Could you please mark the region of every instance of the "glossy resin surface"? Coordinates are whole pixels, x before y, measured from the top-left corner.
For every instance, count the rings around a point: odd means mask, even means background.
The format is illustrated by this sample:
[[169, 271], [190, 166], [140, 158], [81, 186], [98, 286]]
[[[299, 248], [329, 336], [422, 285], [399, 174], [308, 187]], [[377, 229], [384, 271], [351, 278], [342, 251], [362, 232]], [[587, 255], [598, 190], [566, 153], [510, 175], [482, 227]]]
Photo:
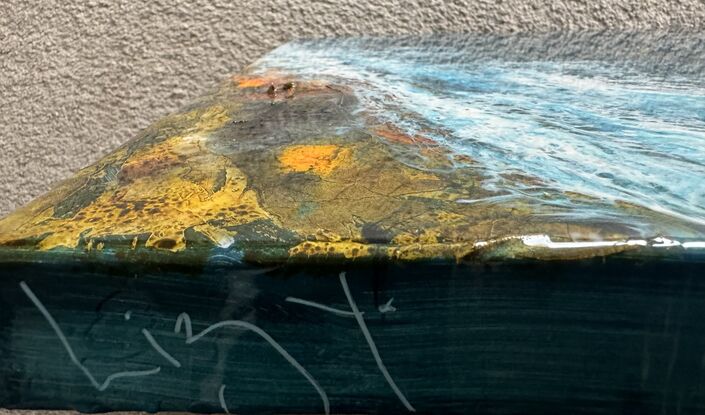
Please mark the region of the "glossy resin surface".
[[284, 44], [182, 111], [156, 122], [132, 140], [25, 207], [0, 220], [0, 406], [13, 408], [270, 413], [640, 413], [693, 413], [705, 411], [705, 274], [705, 40], [701, 34], [671, 33], [591, 33], [301, 41]]
[[321, 41], [297, 42], [283, 45], [191, 106], [154, 124], [133, 140], [61, 184], [56, 189], [0, 221], [0, 255], [9, 260], [45, 258], [144, 260], [188, 263], [221, 254], [251, 262], [268, 263], [319, 261], [329, 263], [376, 259], [403, 260], [535, 257], [574, 258], [676, 245], [681, 249], [701, 249], [705, 244], [705, 191], [705, 89], [702, 41], [696, 36], [668, 34], [589, 34], [531, 38], [491, 37]]

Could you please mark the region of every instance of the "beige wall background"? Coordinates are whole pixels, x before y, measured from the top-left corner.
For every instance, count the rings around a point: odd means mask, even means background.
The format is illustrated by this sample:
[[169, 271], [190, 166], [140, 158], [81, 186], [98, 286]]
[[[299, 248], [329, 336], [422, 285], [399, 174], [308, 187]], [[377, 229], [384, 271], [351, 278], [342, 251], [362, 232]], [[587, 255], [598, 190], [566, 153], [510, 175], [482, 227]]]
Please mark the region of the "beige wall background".
[[555, 0], [478, 0], [474, 1], [432, 0], [364, 0], [316, 1], [304, 0], [126, 1], [0, 0], [0, 163], [0, 216], [46, 191], [51, 185], [94, 161], [160, 117], [175, 110], [216, 83], [287, 40], [304, 37], [410, 34], [441, 32], [502, 32], [616, 28], [631, 29], [681, 27], [697, 30], [705, 27], [705, 0]]

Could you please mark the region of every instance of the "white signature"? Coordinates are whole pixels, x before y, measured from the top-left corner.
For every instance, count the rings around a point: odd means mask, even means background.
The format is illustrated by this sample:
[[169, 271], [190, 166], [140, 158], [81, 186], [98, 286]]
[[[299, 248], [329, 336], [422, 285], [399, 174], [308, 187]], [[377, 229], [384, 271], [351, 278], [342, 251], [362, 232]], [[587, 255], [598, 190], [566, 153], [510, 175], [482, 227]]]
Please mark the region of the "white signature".
[[[174, 328], [174, 333], [179, 334], [184, 331], [186, 344], [195, 343], [210, 333], [219, 329], [230, 328], [250, 331], [256, 334], [264, 340], [275, 350], [309, 382], [319, 395], [326, 415], [330, 414], [330, 403], [326, 392], [312, 375], [272, 337], [258, 326], [243, 320], [225, 320], [213, 324], [194, 335], [190, 315], [184, 312], [177, 316]], [[285, 301], [297, 304], [316, 308], [343, 317], [350, 317], [355, 319], [365, 339], [378, 368], [394, 393], [408, 411], [415, 412], [414, 408], [409, 402], [392, 377], [385, 366], [370, 332], [364, 320], [364, 312], [360, 311], [350, 292], [344, 271], [339, 276], [340, 282], [350, 307], [351, 311], [343, 310], [331, 307], [318, 303], [294, 297], [287, 297]], [[156, 374], [161, 371], [161, 366], [137, 371], [124, 371], [111, 374], [100, 384], [89, 369], [81, 363], [59, 325], [43, 304], [26, 283], [22, 280], [20, 287], [31, 301], [45, 318], [61, 342], [73, 364], [79, 368], [94, 387], [99, 391], [105, 391], [114, 380], [121, 378], [147, 376]], [[181, 368], [181, 363], [161, 346], [148, 329], [143, 328], [142, 333], [152, 348], [174, 367]], [[218, 394], [219, 402], [222, 408], [226, 413], [230, 413], [224, 397], [225, 385], [221, 385]], [[393, 312], [397, 309], [391, 305], [393, 298], [384, 305], [378, 308], [381, 313]], [[130, 319], [131, 312], [127, 311], [124, 316], [126, 321]]]

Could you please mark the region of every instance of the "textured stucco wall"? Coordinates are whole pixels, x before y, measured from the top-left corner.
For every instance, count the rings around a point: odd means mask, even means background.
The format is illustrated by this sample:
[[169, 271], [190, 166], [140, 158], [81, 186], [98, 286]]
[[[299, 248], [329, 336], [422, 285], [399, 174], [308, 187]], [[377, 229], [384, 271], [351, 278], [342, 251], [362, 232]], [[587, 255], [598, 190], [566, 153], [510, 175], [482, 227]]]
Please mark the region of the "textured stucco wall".
[[705, 26], [705, 0], [674, 1], [670, 0], [564, 0], [558, 1], [512, 0], [447, 1], [431, 0], [365, 0], [319, 1], [301, 0], [131, 1], [1, 0], [0, 15], [0, 216], [48, 189], [49, 185], [90, 163], [129, 138], [152, 121], [172, 111], [275, 46], [293, 38], [304, 37], [427, 33], [434, 32], [542, 31], [583, 28], [604, 28], [687, 27], [696, 30]]

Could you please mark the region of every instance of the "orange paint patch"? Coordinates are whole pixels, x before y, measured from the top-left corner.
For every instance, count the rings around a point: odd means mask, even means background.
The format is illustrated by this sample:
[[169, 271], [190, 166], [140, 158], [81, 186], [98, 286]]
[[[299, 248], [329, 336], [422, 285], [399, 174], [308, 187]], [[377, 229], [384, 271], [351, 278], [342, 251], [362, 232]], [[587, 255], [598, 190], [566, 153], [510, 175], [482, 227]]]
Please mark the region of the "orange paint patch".
[[178, 165], [182, 162], [177, 155], [170, 151], [171, 142], [166, 142], [148, 149], [141, 157], [127, 160], [122, 166], [118, 176], [121, 183], [127, 183], [146, 176], [158, 174], [162, 171]]
[[264, 86], [268, 86], [271, 84], [282, 82], [282, 78], [276, 76], [267, 75], [258, 77], [236, 76], [233, 77], [233, 81], [236, 82], [239, 88], [255, 88]]
[[397, 143], [406, 144], [415, 144], [438, 145], [435, 141], [429, 138], [419, 135], [410, 136], [393, 127], [387, 126], [375, 129], [375, 134], [389, 141]]
[[345, 162], [349, 160], [351, 151], [350, 149], [335, 145], [301, 145], [289, 147], [279, 155], [279, 161], [286, 170], [296, 172], [312, 172], [321, 176], [326, 176]]
[[455, 162], [470, 164], [475, 164], [476, 162], [474, 159], [467, 155], [463, 154], [454, 154], [453, 156], [453, 160], [457, 161]]

